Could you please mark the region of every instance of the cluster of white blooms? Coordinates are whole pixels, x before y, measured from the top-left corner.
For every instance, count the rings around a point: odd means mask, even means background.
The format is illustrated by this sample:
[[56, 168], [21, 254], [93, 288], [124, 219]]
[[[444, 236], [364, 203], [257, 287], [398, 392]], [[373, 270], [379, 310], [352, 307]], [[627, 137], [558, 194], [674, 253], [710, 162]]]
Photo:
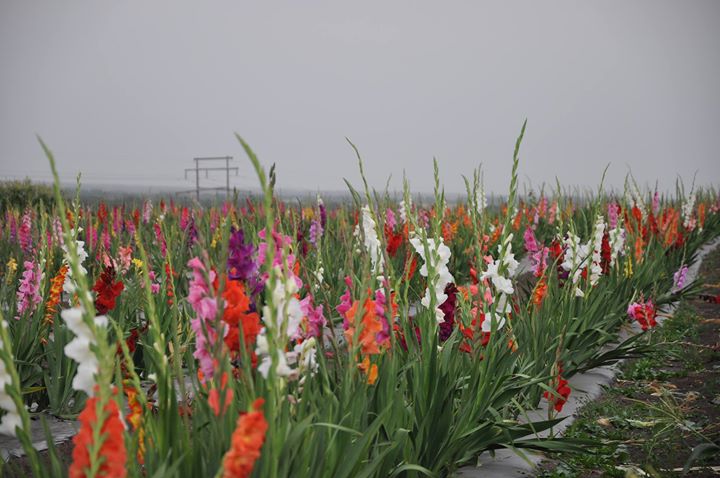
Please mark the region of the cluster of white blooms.
[[[439, 307], [447, 300], [447, 295], [444, 293], [445, 287], [450, 283], [455, 281], [447, 266], [451, 255], [451, 251], [444, 243], [442, 237], [438, 240], [431, 238], [427, 238], [427, 248], [430, 256], [426, 257], [425, 244], [421, 238], [414, 234], [410, 241], [416, 252], [420, 255], [424, 262], [420, 270], [421, 275], [428, 278], [428, 286], [422, 299], [421, 304], [429, 309], [431, 305], [431, 301], [434, 293], [435, 303], [435, 316], [438, 324], [444, 322], [444, 314]], [[428, 264], [434, 272], [433, 276], [429, 278], [428, 271]]]
[[630, 197], [630, 201], [625, 200], [629, 203], [632, 203], [634, 207], [636, 207], [640, 210], [642, 218], [645, 218], [647, 214], [645, 208], [643, 197], [641, 193], [638, 189], [634, 182], [631, 183], [631, 188], [629, 188]]
[[[72, 387], [76, 390], [83, 391], [89, 396], [94, 396], [95, 377], [99, 367], [99, 362], [97, 357], [91, 349], [91, 345], [96, 345], [96, 338], [90, 328], [83, 320], [83, 310], [79, 306], [61, 311], [61, 316], [70, 330], [76, 336], [64, 348], [65, 355], [78, 363], [77, 372], [72, 383]], [[94, 320], [96, 327], [107, 327], [107, 318], [104, 316], [96, 316]]]
[[[586, 264], [589, 254], [589, 244], [582, 244], [579, 237], [571, 232], [569, 232], [564, 242], [565, 245], [564, 260], [561, 266], [565, 271], [572, 273], [572, 283], [577, 284], [582, 274], [582, 270]], [[582, 297], [584, 294], [580, 288], [576, 287], [575, 292], [576, 296]]]
[[399, 214], [403, 223], [403, 224], [407, 223], [407, 211], [411, 206], [411, 201], [408, 201], [408, 202], [407, 206], [404, 200], [399, 201]]
[[610, 268], [611, 266], [612, 268], [615, 264], [619, 255], [624, 254], [625, 238], [625, 230], [619, 224], [614, 228], [609, 231], [609, 243], [611, 250]]
[[[12, 376], [7, 369], [4, 360], [0, 359], [0, 407], [5, 413], [0, 421], [0, 434], [15, 436], [16, 427], [22, 427], [22, 420], [17, 407], [13, 399], [6, 391], [6, 386], [12, 386]], [[3, 327], [7, 328], [7, 323], [3, 320], [0, 324]], [[0, 340], [0, 347], [3, 347], [3, 342]]]
[[[267, 338], [267, 328], [271, 327], [277, 342], [277, 362], [275, 372], [278, 377], [288, 377], [295, 378], [300, 373], [306, 370], [316, 371], [317, 367], [315, 361], [315, 341], [308, 340], [299, 345], [305, 345], [301, 347], [296, 346], [292, 351], [283, 352], [288, 341], [299, 336], [299, 328], [304, 315], [300, 301], [296, 296], [299, 290], [296, 279], [293, 274], [284, 275], [279, 265], [275, 266], [274, 283], [271, 288], [272, 292], [272, 302], [275, 307], [274, 317], [268, 305], [264, 306], [262, 318], [265, 325], [261, 330], [257, 338], [256, 353], [260, 359], [258, 370], [264, 378], [267, 378], [272, 362], [271, 350]], [[293, 369], [291, 365], [300, 364], [299, 370]]]
[[325, 271], [323, 265], [322, 260], [320, 256], [318, 258], [317, 269], [313, 273], [314, 276], [317, 282], [312, 285], [313, 291], [317, 291], [320, 287], [324, 280], [324, 273]]
[[693, 216], [693, 212], [696, 200], [696, 194], [694, 189], [687, 198], [683, 204], [681, 208], [683, 220], [683, 226], [687, 229], [693, 229], [695, 224]]
[[602, 274], [601, 255], [602, 242], [606, 226], [604, 220], [604, 216], [600, 214], [597, 217], [594, 227], [593, 244], [590, 271], [590, 284], [595, 285]]
[[479, 188], [476, 189], [475, 194], [476, 209], [478, 214], [482, 214], [485, 209], [486, 209], [487, 205], [487, 199], [485, 194], [484, 187], [483, 183], [481, 183]]
[[361, 225], [364, 237], [364, 245], [367, 252], [369, 252], [371, 260], [373, 273], [381, 273], [384, 269], [384, 260], [382, 252], [382, 245], [378, 237], [376, 230], [376, 224], [371, 214], [370, 208], [367, 205], [362, 207]]
[[[87, 271], [82, 264], [88, 256], [88, 255], [84, 248], [84, 241], [77, 240], [77, 235], [83, 228], [79, 228], [73, 233], [75, 240], [71, 241], [76, 245], [76, 253], [78, 257], [78, 264], [81, 272], [84, 276], [87, 272]], [[73, 272], [72, 267], [69, 267], [65, 277], [65, 281], [63, 285], [63, 289], [67, 294], [74, 294], [77, 288], [75, 280], [73, 277]], [[71, 259], [67, 245], [63, 243], [62, 248], [64, 252], [64, 260], [66, 264], [70, 264]]]
[[[501, 245], [498, 258], [488, 265], [487, 269], [481, 276], [482, 279], [490, 279], [498, 296], [495, 301], [495, 316], [498, 330], [503, 327], [505, 320], [505, 315], [511, 312], [511, 306], [509, 298], [514, 294], [514, 287], [511, 279], [517, 271], [519, 264], [512, 251], [512, 244], [513, 234], [509, 234], [505, 239]], [[492, 320], [485, 320], [482, 324], [482, 328], [483, 332], [491, 332]], [[504, 270], [507, 275], [502, 274]]]
[[317, 372], [318, 368], [316, 344], [316, 340], [315, 337], [311, 337], [295, 345], [292, 351], [286, 353], [287, 358], [286, 360], [288, 364], [293, 365], [297, 364], [297, 371], [304, 379], [306, 371], [312, 375]]

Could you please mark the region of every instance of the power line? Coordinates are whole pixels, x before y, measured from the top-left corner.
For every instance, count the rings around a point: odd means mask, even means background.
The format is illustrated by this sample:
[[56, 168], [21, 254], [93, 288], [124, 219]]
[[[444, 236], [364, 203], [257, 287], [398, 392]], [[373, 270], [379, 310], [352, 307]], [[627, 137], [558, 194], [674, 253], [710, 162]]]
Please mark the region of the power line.
[[[195, 171], [196, 189], [195, 187], [196, 198], [199, 202], [201, 190], [222, 190], [222, 187], [205, 187], [201, 188], [200, 183], [200, 172], [204, 170], [206, 179], [208, 178], [208, 172], [213, 171], [220, 171], [224, 170], [226, 173], [226, 185], [225, 187], [227, 198], [230, 194], [230, 171], [233, 170], [237, 176], [239, 172], [239, 167], [230, 167], [229, 162], [234, 159], [230, 156], [223, 156], [219, 157], [197, 157], [192, 159], [195, 161], [195, 168], [185, 168], [185, 177], [187, 180], [187, 173]], [[225, 167], [216, 167], [210, 166], [200, 168], [200, 161], [225, 161]]]

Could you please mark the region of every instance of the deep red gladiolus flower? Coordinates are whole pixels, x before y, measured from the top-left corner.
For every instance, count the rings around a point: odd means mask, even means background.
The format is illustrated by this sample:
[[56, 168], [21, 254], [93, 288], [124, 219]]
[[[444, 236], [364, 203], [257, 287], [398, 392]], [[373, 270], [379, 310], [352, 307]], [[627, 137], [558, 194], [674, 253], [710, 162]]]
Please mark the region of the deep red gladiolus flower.
[[110, 266], [106, 266], [103, 271], [100, 277], [96, 282], [92, 290], [96, 292], [95, 307], [98, 314], [103, 315], [114, 309], [116, 304], [116, 300], [124, 288], [124, 284], [120, 281], [115, 282], [116, 274], [114, 267]]
[[387, 251], [390, 257], [394, 257], [402, 243], [403, 236], [402, 232], [395, 234], [390, 227], [386, 224], [384, 230], [387, 241]]

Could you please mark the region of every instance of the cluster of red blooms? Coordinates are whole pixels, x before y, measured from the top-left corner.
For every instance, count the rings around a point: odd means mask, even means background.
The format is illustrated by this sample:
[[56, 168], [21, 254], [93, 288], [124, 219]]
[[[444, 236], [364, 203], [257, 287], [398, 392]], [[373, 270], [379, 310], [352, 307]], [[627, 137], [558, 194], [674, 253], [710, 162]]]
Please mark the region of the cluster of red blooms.
[[116, 300], [124, 288], [124, 284], [120, 281], [115, 282], [116, 274], [114, 267], [110, 266], [106, 266], [101, 275], [96, 282], [92, 290], [96, 292], [95, 307], [98, 314], [103, 315], [114, 309], [116, 304]]
[[[102, 461], [96, 476], [106, 478], [124, 478], [127, 474], [126, 465], [125, 426], [121, 418], [119, 407], [114, 399], [109, 399], [104, 408], [104, 421], [101, 428], [103, 440], [99, 453], [99, 457]], [[93, 428], [97, 420], [96, 410], [97, 402], [97, 397], [89, 397], [84, 409], [79, 416], [80, 429], [73, 439], [74, 447], [72, 455], [73, 461], [69, 469], [69, 478], [86, 478], [91, 465], [90, 460], [90, 447], [94, 444], [93, 433]]]
[[639, 323], [643, 331], [656, 326], [657, 324], [656, 318], [657, 316], [657, 312], [651, 299], [646, 302], [638, 302], [630, 304], [628, 308], [628, 315]]
[[543, 395], [553, 406], [556, 412], [561, 412], [563, 407], [569, 397], [571, 390], [568, 385], [568, 381], [562, 378], [562, 364], [558, 364], [558, 374], [552, 385], [556, 394], [546, 391]]
[[223, 478], [244, 478], [250, 476], [256, 461], [260, 456], [260, 451], [264, 442], [268, 424], [261, 410], [264, 400], [260, 398], [253, 403], [251, 411], [241, 414], [238, 419], [236, 428], [232, 435], [230, 448], [226, 453], [223, 459]]

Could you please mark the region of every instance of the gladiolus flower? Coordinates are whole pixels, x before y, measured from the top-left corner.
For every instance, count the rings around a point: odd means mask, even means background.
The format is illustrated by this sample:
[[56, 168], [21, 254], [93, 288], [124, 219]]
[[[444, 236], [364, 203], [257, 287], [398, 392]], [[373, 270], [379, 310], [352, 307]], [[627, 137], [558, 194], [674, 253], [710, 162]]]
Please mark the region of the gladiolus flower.
[[37, 265], [32, 261], [24, 261], [24, 270], [17, 293], [17, 314], [15, 319], [19, 320], [21, 315], [27, 312], [31, 314], [42, 300], [39, 290], [42, 277], [39, 265]]
[[226, 453], [223, 459], [223, 478], [244, 478], [250, 476], [256, 461], [260, 456], [260, 452], [264, 442], [268, 425], [261, 410], [264, 400], [260, 398], [253, 403], [251, 411], [241, 414], [238, 419], [236, 428], [232, 435], [230, 448]]
[[[125, 438], [124, 439], [125, 429], [118, 406], [114, 399], [109, 399], [104, 408], [104, 419], [101, 429], [101, 437], [102, 443], [97, 459], [102, 461], [95, 476], [107, 478], [123, 478], [127, 476]], [[78, 417], [80, 428], [77, 434], [73, 439], [74, 447], [72, 455], [73, 461], [69, 469], [69, 478], [85, 478], [92, 464], [90, 454], [91, 448], [94, 444], [93, 430], [98, 419], [96, 415], [97, 398], [93, 397], [87, 400], [84, 410]]]
[[657, 324], [656, 320], [657, 314], [655, 307], [651, 299], [646, 302], [636, 302], [629, 305], [627, 312], [630, 317], [639, 323], [643, 331], [645, 331], [649, 328], [655, 327]]
[[50, 292], [45, 308], [46, 311], [44, 321], [49, 325], [53, 323], [54, 316], [57, 312], [57, 306], [59, 305], [66, 274], [68, 270], [68, 266], [64, 263], [51, 281]]
[[96, 292], [95, 307], [98, 314], [103, 315], [114, 309], [116, 304], [116, 300], [124, 288], [124, 284], [120, 281], [115, 282], [116, 274], [114, 267], [109, 266], [104, 268], [103, 272], [94, 285], [92, 290]]
[[553, 406], [556, 412], [561, 412], [563, 407], [569, 397], [571, 390], [568, 384], [568, 380], [563, 379], [559, 374], [555, 382], [555, 390], [556, 394], [553, 394], [549, 392], [544, 392], [544, 396]]

